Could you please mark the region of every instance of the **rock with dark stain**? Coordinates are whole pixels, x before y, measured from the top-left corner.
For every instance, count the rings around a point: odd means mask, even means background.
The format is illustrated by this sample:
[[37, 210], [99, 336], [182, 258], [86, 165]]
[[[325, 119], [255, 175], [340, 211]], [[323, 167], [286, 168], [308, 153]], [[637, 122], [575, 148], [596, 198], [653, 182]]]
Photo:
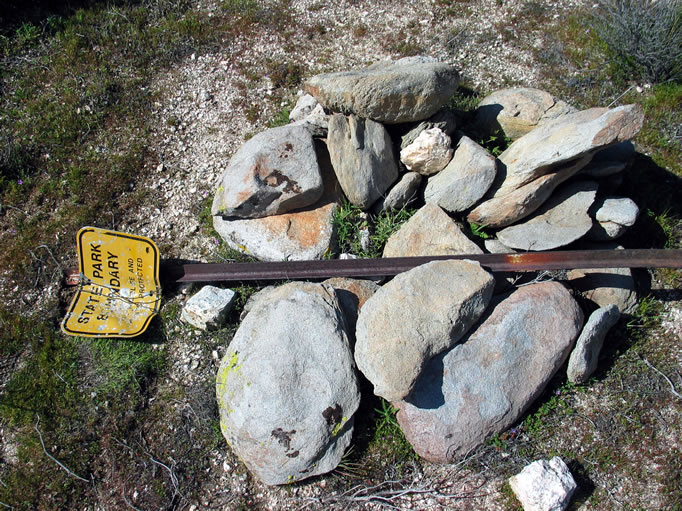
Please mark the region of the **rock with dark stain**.
[[448, 351], [433, 358], [425, 368], [412, 393], [398, 404], [398, 421], [406, 437], [419, 455], [433, 462], [452, 463], [485, 440], [489, 435], [502, 432], [517, 420], [537, 397], [568, 356], [582, 326], [583, 315], [577, 303], [563, 286], [555, 281], [522, 287], [488, 311], [481, 324], [460, 344]]
[[267, 130], [255, 136], [245, 143], [231, 159], [220, 180], [220, 184], [213, 201], [212, 214], [224, 217], [257, 218], [280, 214], [311, 205], [321, 198], [323, 191], [323, 184], [312, 137], [308, 130], [300, 126], [285, 126]]
[[255, 300], [235, 335], [219, 368], [216, 383], [221, 429], [228, 443], [253, 474], [265, 483], [272, 485], [285, 484], [331, 471], [337, 466], [350, 443], [353, 432], [353, 417], [359, 405], [360, 393], [344, 317], [334, 289], [324, 284], [293, 282], [264, 292]]
[[313, 205], [285, 213], [262, 218], [224, 218], [219, 215], [213, 217], [214, 228], [230, 247], [261, 260], [272, 261], [321, 259], [328, 251], [333, 241], [334, 228], [333, 219], [340, 193], [340, 189], [332, 170], [326, 146], [323, 141], [315, 140], [317, 156], [324, 184], [323, 196]]

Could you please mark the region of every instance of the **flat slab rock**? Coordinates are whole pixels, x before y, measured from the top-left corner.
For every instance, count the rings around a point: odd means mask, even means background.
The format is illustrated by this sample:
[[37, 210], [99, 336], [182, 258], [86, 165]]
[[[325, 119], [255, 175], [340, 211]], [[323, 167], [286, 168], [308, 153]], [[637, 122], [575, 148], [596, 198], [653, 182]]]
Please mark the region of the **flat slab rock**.
[[592, 227], [593, 223], [588, 211], [595, 199], [598, 186], [594, 181], [572, 183], [561, 190], [541, 207], [530, 219], [522, 223], [500, 230], [497, 234], [499, 241], [510, 248], [534, 251], [548, 250], [567, 245], [587, 234]]
[[304, 87], [306, 92], [314, 96], [327, 110], [348, 114], [353, 114], [383, 123], [391, 124], [424, 120], [440, 109], [454, 93], [458, 86], [459, 74], [452, 66], [426, 57], [408, 57], [395, 61], [379, 62], [363, 69], [317, 75], [309, 80]]
[[455, 221], [450, 218], [439, 206], [427, 203], [421, 208], [389, 238], [384, 248], [383, 257], [407, 257], [416, 256], [439, 255], [483, 254], [482, 250], [463, 233]]
[[220, 215], [225, 217], [256, 218], [279, 214], [311, 205], [319, 200], [323, 193], [323, 182], [318, 163], [313, 139], [309, 131], [300, 126], [282, 126], [259, 133], [242, 145], [231, 159], [222, 176], [212, 204], [212, 215]]
[[[559, 185], [574, 175], [590, 161], [591, 155], [586, 155], [553, 170], [516, 189], [505, 195], [495, 196], [479, 204], [467, 216], [468, 221], [494, 228], [506, 227], [530, 215], [545, 203]], [[504, 171], [499, 171], [497, 176], [504, 175]], [[492, 189], [497, 185], [493, 184]]]
[[537, 128], [513, 143], [499, 156], [500, 161], [505, 164], [507, 173], [504, 183], [496, 192], [496, 196], [504, 195], [546, 173], [555, 166], [564, 164], [587, 153], [592, 153], [609, 145], [628, 140], [638, 133], [642, 126], [644, 117], [641, 107], [637, 105], [625, 105], [614, 109], [594, 108], [564, 115]]
[[293, 282], [267, 291], [262, 298], [255, 300], [232, 340], [218, 370], [216, 384], [221, 430], [229, 445], [253, 474], [266, 484], [274, 485], [285, 484], [331, 471], [338, 465], [351, 440], [353, 429], [353, 417], [359, 405], [360, 394], [344, 318], [333, 288], [322, 284]]
[[356, 331], [355, 359], [359, 369], [374, 386], [374, 393], [390, 401], [402, 399], [410, 393], [425, 364], [431, 357], [455, 344], [477, 320], [484, 311], [492, 295], [495, 279], [476, 262], [466, 260], [456, 261], [431, 261], [399, 275], [378, 290], [364, 305], [359, 314]]
[[430, 461], [450, 464], [481, 443], [490, 435], [502, 432], [517, 420], [537, 397], [568, 356], [582, 326], [583, 315], [577, 303], [563, 286], [555, 281], [521, 287], [486, 313], [482, 322], [470, 335], [452, 349], [433, 358], [426, 366], [413, 391], [407, 399], [398, 403], [398, 421], [407, 439], [419, 455]]
[[627, 105], [613, 109], [595, 108], [564, 115], [543, 124], [512, 143], [499, 157], [501, 164], [496, 181], [492, 186], [487, 200], [478, 205], [469, 215], [469, 221], [494, 227], [502, 227], [510, 225], [539, 208], [556, 186], [587, 166], [595, 152], [633, 137], [641, 128], [644, 118], [642, 110], [638, 105]]
[[475, 123], [478, 130], [490, 135], [496, 134], [501, 130], [507, 138], [515, 140], [528, 133], [544, 122], [555, 119], [563, 115], [574, 112], [574, 108], [562, 101], [558, 101], [550, 94], [542, 90], [534, 88], [508, 88], [496, 91], [483, 99], [477, 107]]

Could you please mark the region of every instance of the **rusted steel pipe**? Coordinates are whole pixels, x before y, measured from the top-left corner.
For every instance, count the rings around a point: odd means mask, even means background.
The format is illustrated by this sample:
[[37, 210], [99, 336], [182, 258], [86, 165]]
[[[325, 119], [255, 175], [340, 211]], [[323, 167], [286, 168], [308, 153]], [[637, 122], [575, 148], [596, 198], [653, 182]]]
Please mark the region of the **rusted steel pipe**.
[[306, 279], [337, 277], [378, 277], [395, 275], [431, 261], [467, 259], [477, 261], [484, 267], [492, 271], [509, 271], [513, 272], [583, 268], [682, 268], [682, 250], [644, 249], [626, 249], [622, 250], [590, 250], [516, 253], [508, 254], [484, 254], [365, 259], [239, 263], [215, 264], [195, 264], [173, 265], [166, 262], [162, 267], [161, 278], [167, 282], [195, 282]]

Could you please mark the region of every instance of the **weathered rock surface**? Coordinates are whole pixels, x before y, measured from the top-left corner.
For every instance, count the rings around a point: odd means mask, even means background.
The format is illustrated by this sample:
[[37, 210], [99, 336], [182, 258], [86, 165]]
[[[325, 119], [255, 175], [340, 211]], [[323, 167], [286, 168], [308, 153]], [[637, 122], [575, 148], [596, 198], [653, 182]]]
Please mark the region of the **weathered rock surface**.
[[585, 298], [593, 302], [600, 307], [604, 307], [614, 303], [622, 313], [630, 313], [636, 308], [637, 298], [635, 283], [630, 268], [602, 268], [600, 269], [575, 269], [568, 272], [567, 277], [573, 287], [580, 291]]
[[290, 121], [299, 121], [304, 119], [309, 116], [318, 105], [318, 101], [312, 96], [309, 94], [304, 94], [299, 97], [295, 106], [291, 111], [289, 115]]
[[325, 114], [323, 107], [318, 104], [309, 115], [302, 119], [291, 123], [290, 126], [300, 126], [304, 128], [314, 137], [323, 138], [327, 136], [328, 132], [328, 126], [330, 115]]
[[[518, 195], [518, 190], [549, 174], [559, 175], [558, 181], [550, 180], [554, 187], [560, 182], [564, 181], [586, 166], [595, 152], [602, 148], [631, 138], [639, 131], [643, 122], [643, 114], [639, 105], [627, 105], [616, 109], [596, 108], [565, 115], [542, 125], [516, 141], [500, 155], [499, 160], [503, 164], [498, 172], [499, 177], [493, 185], [488, 200], [477, 207], [470, 215], [469, 221], [497, 227], [509, 225], [523, 217], [515, 216], [508, 211], [503, 214], [494, 213], [501, 205], [522, 202], [527, 194]], [[542, 203], [537, 199], [548, 194], [536, 194], [532, 208], [523, 207], [521, 213], [527, 216]], [[544, 180], [540, 183], [547, 189], [548, 181]]]
[[494, 278], [474, 261], [433, 261], [398, 275], [375, 293], [365, 304], [359, 314], [356, 331], [355, 359], [359, 369], [374, 386], [374, 393], [390, 401], [397, 401], [410, 393], [426, 362], [436, 354], [454, 345], [478, 319], [485, 309], [491, 297], [494, 284]]
[[284, 484], [331, 471], [337, 466], [351, 440], [353, 428], [353, 416], [359, 405], [360, 395], [344, 319], [334, 290], [327, 285], [295, 282], [287, 284], [270, 291], [255, 303], [237, 331], [220, 365], [216, 380], [216, 390], [219, 407], [221, 430], [228, 443], [253, 474], [268, 485]]
[[305, 84], [305, 90], [316, 98], [327, 110], [355, 115], [388, 124], [417, 121], [426, 119], [440, 109], [454, 93], [458, 86], [459, 74], [452, 66], [424, 57], [409, 57], [394, 61], [379, 62], [364, 69], [316, 75]]
[[531, 88], [509, 88], [496, 91], [482, 100], [477, 109], [475, 123], [477, 129], [486, 136], [501, 132], [510, 139], [515, 140], [528, 133], [544, 122], [555, 119], [563, 115], [575, 112], [575, 108], [562, 101], [556, 100], [548, 93], [539, 89]]
[[409, 145], [400, 151], [400, 159], [407, 169], [418, 173], [427, 176], [440, 172], [451, 160], [453, 153], [451, 138], [438, 128], [431, 128], [421, 132], [415, 140]]
[[230, 247], [250, 255], [260, 260], [269, 261], [321, 259], [330, 248], [333, 238], [333, 216], [338, 204], [339, 192], [338, 185], [329, 161], [329, 156], [322, 141], [316, 141], [316, 151], [324, 181], [324, 192], [322, 198], [312, 206], [292, 212], [258, 219], [225, 219], [220, 216], [213, 216], [213, 227]]
[[322, 283], [332, 286], [336, 292], [341, 308], [347, 323], [349, 335], [354, 341], [355, 329], [359, 312], [366, 302], [381, 286], [370, 280], [346, 278], [329, 278]]
[[212, 215], [220, 215], [225, 217], [258, 218], [279, 214], [314, 204], [322, 197], [323, 185], [316, 154], [313, 138], [307, 130], [299, 126], [282, 126], [259, 133], [245, 143], [232, 158], [222, 176], [212, 206]]
[[528, 465], [518, 474], [510, 478], [509, 483], [514, 493], [522, 504], [524, 511], [563, 511], [568, 505], [577, 485], [566, 464], [558, 457], [553, 457], [550, 461], [538, 460]]
[[213, 286], [207, 285], [186, 301], [184, 305], [181, 315], [182, 320], [202, 330], [214, 330], [222, 327], [231, 309], [235, 299], [236, 293], [230, 289], [224, 289]]
[[398, 178], [399, 172], [390, 136], [382, 125], [369, 119], [363, 119], [352, 115], [347, 117], [340, 114], [334, 114], [329, 121], [328, 146], [332, 165], [342, 189], [351, 203], [365, 209], [369, 208]]
[[631, 163], [635, 155], [635, 148], [633, 142], [630, 140], [618, 143], [596, 152], [590, 164], [581, 171], [582, 174], [596, 178], [601, 178], [620, 173]]
[[480, 254], [484, 252], [463, 233], [455, 221], [450, 218], [441, 208], [433, 204], [426, 204], [421, 208], [389, 238], [384, 248], [383, 257], [402, 257], [436, 255], [472, 254]]
[[595, 221], [593, 227], [588, 233], [586, 238], [596, 241], [606, 241], [615, 239], [619, 237], [630, 227], [636, 222], [639, 214], [639, 208], [631, 199], [622, 197], [604, 197], [596, 200], [591, 209], [593, 213]]
[[375, 206], [375, 211], [380, 212], [386, 210], [398, 210], [406, 206], [418, 197], [418, 191], [422, 181], [422, 175], [416, 172], [406, 172], [400, 179], [389, 191], [385, 198], [378, 200]]
[[490, 253], [495, 253], [499, 254], [506, 253], [512, 253], [516, 251], [506, 246], [501, 242], [496, 239], [490, 238], [484, 240], [484, 246], [486, 250]]
[[501, 432], [515, 422], [540, 393], [568, 356], [582, 325], [583, 315], [577, 303], [563, 286], [555, 281], [523, 286], [488, 311], [479, 326], [457, 346], [433, 358], [425, 367], [413, 391], [408, 398], [396, 405], [400, 410], [397, 417], [405, 436], [419, 455], [432, 462], [451, 463], [485, 440], [489, 435]]
[[506, 175], [503, 185], [495, 192], [497, 196], [504, 195], [533, 180], [559, 165], [563, 165], [586, 154], [595, 152], [603, 147], [630, 139], [641, 129], [644, 117], [640, 105], [626, 105], [614, 109], [594, 108], [562, 116], [539, 127], [516, 141], [500, 155], [499, 160], [506, 165]]
[[592, 227], [593, 223], [588, 211], [596, 196], [597, 184], [590, 181], [572, 183], [567, 186], [543, 205], [532, 218], [521, 224], [514, 225], [501, 230], [497, 234], [499, 241], [510, 248], [536, 251], [547, 250], [567, 245], [585, 235]]
[[600, 308], [591, 314], [583, 329], [569, 358], [567, 373], [569, 381], [579, 384], [585, 382], [594, 372], [597, 368], [599, 354], [602, 348], [604, 340], [608, 332], [618, 321], [620, 317], [620, 311], [614, 303], [605, 307]]
[[408, 146], [425, 130], [433, 128], [438, 128], [451, 138], [455, 132], [457, 125], [455, 114], [447, 108], [446, 109], [442, 109], [426, 120], [421, 122], [411, 129], [401, 137], [401, 141], [400, 148], [401, 150]]
[[497, 170], [496, 159], [477, 143], [464, 135], [458, 143], [454, 156], [447, 166], [436, 175], [430, 178], [425, 189], [424, 198], [427, 203], [433, 203], [450, 212], [461, 212], [471, 207], [483, 197], [494, 181]]
[[[558, 168], [503, 196], [491, 198], [480, 204], [469, 213], [467, 217], [468, 221], [494, 228], [499, 228], [507, 226], [524, 218], [536, 211], [551, 195], [558, 186], [572, 176], [590, 160], [590, 156], [586, 155], [567, 165]], [[504, 171], [498, 171], [498, 175]]]

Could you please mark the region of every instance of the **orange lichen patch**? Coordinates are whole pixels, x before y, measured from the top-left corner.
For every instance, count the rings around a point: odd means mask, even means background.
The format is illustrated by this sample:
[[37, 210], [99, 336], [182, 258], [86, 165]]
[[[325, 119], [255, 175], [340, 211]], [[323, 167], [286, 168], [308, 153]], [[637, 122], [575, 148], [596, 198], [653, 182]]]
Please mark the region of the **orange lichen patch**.
[[261, 225], [266, 229], [272, 232], [274, 236], [282, 236], [284, 233], [289, 238], [293, 240], [303, 249], [308, 249], [317, 245], [320, 241], [320, 237], [325, 235], [328, 227], [331, 210], [335, 207], [335, 203], [331, 203], [324, 201], [322, 205], [311, 209], [300, 210], [296, 212], [272, 216], [261, 219]]

